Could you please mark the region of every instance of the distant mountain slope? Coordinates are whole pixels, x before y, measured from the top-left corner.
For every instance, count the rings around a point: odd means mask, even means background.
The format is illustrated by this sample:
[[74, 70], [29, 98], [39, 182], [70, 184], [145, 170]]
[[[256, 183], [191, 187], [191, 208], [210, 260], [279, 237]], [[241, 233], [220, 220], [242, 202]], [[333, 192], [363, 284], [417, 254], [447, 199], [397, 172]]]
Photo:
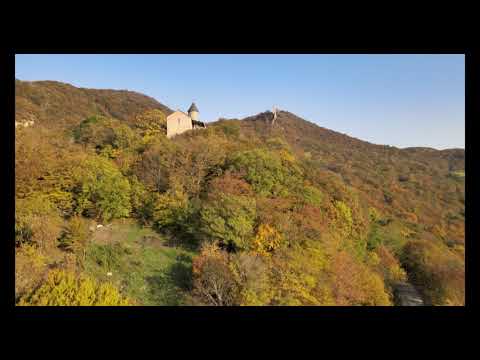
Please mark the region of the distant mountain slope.
[[[232, 123], [240, 128], [240, 133], [248, 140], [259, 136], [265, 141], [272, 137], [284, 138], [295, 153], [309, 164], [309, 174], [311, 178], [337, 179], [342, 183], [359, 191], [365, 202], [378, 208], [396, 218], [409, 219], [415, 214], [426, 233], [431, 233], [435, 223], [447, 232], [445, 240], [463, 243], [464, 239], [463, 211], [464, 207], [465, 185], [462, 175], [465, 169], [465, 151], [461, 149], [436, 150], [429, 148], [410, 148], [402, 149], [386, 145], [373, 144], [318, 126], [287, 111], [278, 112], [275, 124], [271, 125], [272, 113], [267, 111], [241, 120], [225, 120], [225, 124]], [[215, 126], [221, 123], [217, 122], [209, 126]]]
[[136, 92], [121, 90], [106, 90], [79, 88], [69, 84], [53, 81], [39, 81], [31, 82], [16, 80], [15, 84], [16, 112], [16, 121], [33, 120], [37, 123], [41, 123], [45, 125], [70, 125], [75, 124], [89, 116], [99, 114], [127, 121], [132, 121], [136, 115], [150, 109], [159, 109], [169, 114], [172, 110], [150, 97]]
[[276, 134], [280, 136], [284, 136], [287, 140], [297, 151], [310, 152], [314, 155], [321, 156], [326, 159], [333, 155], [336, 161], [340, 155], [347, 163], [354, 159], [356, 155], [364, 153], [370, 158], [365, 160], [373, 160], [381, 162], [396, 156], [413, 162], [418, 161], [427, 166], [433, 161], [435, 165], [445, 173], [458, 170], [465, 170], [465, 149], [454, 149], [438, 150], [430, 148], [414, 147], [402, 149], [391, 146], [374, 144], [328, 129], [319, 126], [303, 119], [287, 111], [279, 111], [275, 125], [271, 126], [272, 113], [267, 111], [250, 117], [244, 118], [241, 125], [244, 131], [254, 131], [266, 137]]

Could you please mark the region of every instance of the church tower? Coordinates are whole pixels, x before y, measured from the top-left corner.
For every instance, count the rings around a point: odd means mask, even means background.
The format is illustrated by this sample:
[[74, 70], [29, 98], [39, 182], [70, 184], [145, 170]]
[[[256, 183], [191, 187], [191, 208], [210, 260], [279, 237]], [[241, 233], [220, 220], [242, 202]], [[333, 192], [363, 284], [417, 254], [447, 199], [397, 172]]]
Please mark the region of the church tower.
[[195, 121], [198, 121], [199, 112], [197, 107], [196, 106], [194, 102], [193, 101], [189, 109], [188, 110], [188, 114], [191, 119]]

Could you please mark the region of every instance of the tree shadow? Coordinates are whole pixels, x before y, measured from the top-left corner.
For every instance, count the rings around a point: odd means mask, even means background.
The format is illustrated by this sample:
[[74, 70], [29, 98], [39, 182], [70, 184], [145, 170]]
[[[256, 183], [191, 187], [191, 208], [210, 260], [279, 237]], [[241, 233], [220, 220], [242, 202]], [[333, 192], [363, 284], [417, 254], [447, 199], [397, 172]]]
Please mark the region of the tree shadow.
[[166, 271], [159, 272], [152, 276], [146, 278], [148, 286], [148, 291], [149, 297], [152, 303], [159, 305], [171, 306], [182, 305], [186, 294], [192, 287], [192, 271], [190, 258], [184, 255], [180, 255], [177, 259], [179, 261], [170, 266]]
[[193, 237], [188, 235], [189, 234], [184, 234], [180, 232], [169, 231], [167, 232], [162, 232], [165, 237], [165, 245], [172, 247], [176, 247], [188, 251], [194, 251], [198, 250], [198, 243]]

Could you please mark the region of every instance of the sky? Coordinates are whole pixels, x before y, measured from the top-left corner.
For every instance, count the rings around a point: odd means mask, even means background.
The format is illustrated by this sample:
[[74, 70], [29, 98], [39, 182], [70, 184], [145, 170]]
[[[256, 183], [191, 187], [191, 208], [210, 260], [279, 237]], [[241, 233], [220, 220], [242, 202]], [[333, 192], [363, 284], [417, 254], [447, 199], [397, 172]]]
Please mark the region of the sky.
[[276, 107], [293, 113], [320, 126], [374, 143], [401, 147], [464, 148], [465, 128], [465, 55], [451, 54], [396, 55], [310, 54], [154, 54], [37, 55], [21, 54], [15, 56], [16, 78], [27, 81], [52, 80], [69, 83], [78, 87], [132, 90], [150, 96], [174, 110], [187, 110], [193, 100], [200, 111], [200, 120], [208, 122], [220, 118], [244, 118]]

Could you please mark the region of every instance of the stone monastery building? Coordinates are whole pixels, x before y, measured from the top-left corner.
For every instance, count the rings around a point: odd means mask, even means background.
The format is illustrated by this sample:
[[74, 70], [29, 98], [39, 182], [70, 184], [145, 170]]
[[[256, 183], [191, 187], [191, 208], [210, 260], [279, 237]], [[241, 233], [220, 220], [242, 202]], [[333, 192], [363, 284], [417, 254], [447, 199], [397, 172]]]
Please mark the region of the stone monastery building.
[[186, 131], [206, 127], [205, 123], [198, 120], [199, 113], [198, 109], [194, 103], [192, 103], [189, 109], [187, 114], [179, 110], [175, 111], [167, 117], [167, 138], [170, 138], [174, 136], [182, 133]]

